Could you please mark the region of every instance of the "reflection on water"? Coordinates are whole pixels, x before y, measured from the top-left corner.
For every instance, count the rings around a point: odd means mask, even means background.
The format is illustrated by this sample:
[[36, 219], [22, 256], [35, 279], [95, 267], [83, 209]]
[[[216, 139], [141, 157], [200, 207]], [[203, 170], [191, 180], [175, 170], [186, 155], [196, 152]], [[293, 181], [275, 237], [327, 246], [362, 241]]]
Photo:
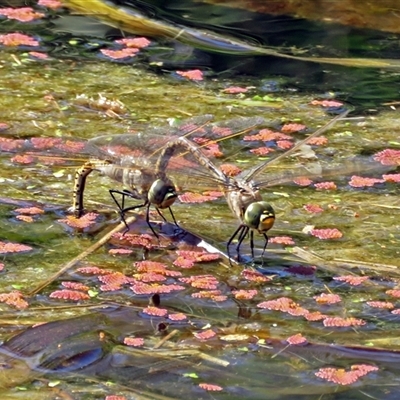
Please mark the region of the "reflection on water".
[[[376, 398], [395, 399], [400, 390], [394, 388], [400, 384], [397, 375], [400, 353], [357, 347], [331, 346], [311, 344], [290, 346], [285, 342], [268, 337], [267, 332], [260, 331], [255, 335], [245, 331], [256, 325], [242, 322], [235, 330], [242, 330], [241, 334], [232, 335], [233, 330], [220, 326], [217, 330], [218, 338], [203, 346], [184, 333], [205, 323], [194, 316], [189, 323], [170, 324], [169, 331], [176, 333], [165, 342], [155, 329], [157, 318], [147, 319], [140, 317], [134, 307], [124, 307], [113, 305], [105, 305], [85, 316], [53, 322], [30, 328], [7, 341], [0, 347], [1, 371], [0, 387], [5, 389], [23, 385], [34, 379], [63, 379], [80, 378], [81, 383], [77, 384], [83, 397], [88, 393], [84, 386], [85, 381], [96, 381], [103, 394], [120, 392], [126, 395], [133, 395], [139, 390], [145, 398], [159, 399], [163, 396], [180, 399], [194, 396], [198, 399], [208, 399], [210, 395], [199, 387], [199, 383], [208, 382], [223, 388], [223, 392], [216, 392], [215, 397], [223, 399], [290, 399], [294, 398], [316, 399], [329, 394], [331, 399], [363, 399], [365, 392]], [[353, 389], [319, 382], [312, 372], [332, 361], [346, 369], [350, 365], [362, 364], [380, 367], [379, 378], [375, 375], [366, 377]], [[146, 347], [138, 348], [123, 346], [122, 341], [125, 336], [144, 337]], [[110, 389], [104, 382], [113, 382]]]

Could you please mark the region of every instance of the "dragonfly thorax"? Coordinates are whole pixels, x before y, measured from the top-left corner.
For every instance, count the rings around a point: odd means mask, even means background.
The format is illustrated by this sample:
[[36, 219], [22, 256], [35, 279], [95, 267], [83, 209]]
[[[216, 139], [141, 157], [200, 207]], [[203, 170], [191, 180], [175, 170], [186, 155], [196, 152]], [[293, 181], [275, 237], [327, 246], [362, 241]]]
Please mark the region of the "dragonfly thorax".
[[167, 208], [171, 206], [175, 201], [178, 196], [175, 188], [172, 184], [161, 179], [158, 179], [153, 182], [148, 192], [148, 201], [152, 204], [161, 209]]
[[264, 233], [271, 229], [274, 223], [275, 219], [275, 213], [271, 205], [264, 201], [257, 201], [249, 205], [245, 211], [243, 219], [243, 222], [251, 229], [257, 230], [260, 233]]
[[233, 190], [226, 191], [226, 196], [228, 204], [231, 210], [238, 218], [242, 223], [243, 221], [245, 212], [250, 205], [255, 202], [262, 201], [262, 198], [258, 188], [253, 185], [252, 182], [238, 181], [234, 180]]

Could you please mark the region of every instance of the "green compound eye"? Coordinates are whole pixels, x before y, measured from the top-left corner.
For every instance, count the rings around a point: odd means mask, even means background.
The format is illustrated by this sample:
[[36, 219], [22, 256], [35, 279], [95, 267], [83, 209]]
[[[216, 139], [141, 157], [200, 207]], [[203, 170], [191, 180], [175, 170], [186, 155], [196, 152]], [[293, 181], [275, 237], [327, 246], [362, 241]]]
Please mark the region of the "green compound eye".
[[171, 185], [166, 183], [162, 179], [157, 179], [151, 186], [148, 193], [148, 199], [150, 203], [155, 205], [159, 208], [162, 209], [170, 207], [175, 201], [178, 196], [176, 192], [175, 187]]
[[260, 202], [255, 202], [249, 205], [246, 210], [243, 218], [245, 223], [249, 228], [257, 230], [260, 233], [264, 233], [271, 229], [274, 223], [275, 219], [275, 213], [271, 205], [264, 201], [258, 201]]

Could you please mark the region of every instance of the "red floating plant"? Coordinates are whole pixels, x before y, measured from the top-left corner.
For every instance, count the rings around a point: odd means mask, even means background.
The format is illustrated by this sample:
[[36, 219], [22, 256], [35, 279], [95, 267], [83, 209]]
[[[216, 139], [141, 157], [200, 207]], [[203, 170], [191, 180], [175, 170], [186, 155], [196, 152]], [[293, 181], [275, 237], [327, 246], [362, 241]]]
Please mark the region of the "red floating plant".
[[50, 8], [54, 10], [62, 7], [62, 3], [58, 0], [38, 0], [38, 5], [44, 7]]
[[180, 256], [174, 260], [173, 265], [185, 269], [189, 269], [194, 267], [195, 263], [193, 259], [190, 259]]
[[193, 335], [198, 339], [203, 340], [207, 340], [212, 338], [216, 336], [216, 334], [212, 329], [208, 329], [200, 332], [194, 332]]
[[349, 185], [353, 187], [370, 187], [376, 184], [377, 183], [383, 183], [384, 181], [383, 179], [369, 178], [353, 175], [350, 181], [349, 180]]
[[322, 293], [319, 295], [314, 297], [317, 303], [322, 304], [334, 304], [342, 301], [340, 296], [336, 294], [326, 293]]
[[178, 271], [168, 270], [167, 265], [162, 263], [148, 260], [143, 260], [145, 261], [141, 261], [134, 263], [134, 267], [138, 270], [136, 271], [140, 272], [155, 273], [167, 276], [175, 277], [183, 275], [182, 274], [182, 273]]
[[4, 263], [0, 263], [0, 272], [4, 270], [5, 266], [5, 264]]
[[393, 303], [389, 302], [381, 301], [369, 301], [366, 303], [370, 306], [375, 308], [386, 309], [390, 310], [394, 308], [394, 307]]
[[223, 137], [232, 135], [232, 133], [233, 133], [231, 128], [227, 126], [223, 126], [213, 125], [211, 129], [212, 134], [216, 135], [219, 137]]
[[191, 296], [194, 298], [210, 298], [210, 299], [217, 296], [220, 296], [222, 292], [220, 291], [222, 290], [213, 289], [215, 290], [202, 290], [192, 294]]
[[302, 345], [308, 343], [307, 339], [300, 333], [297, 334], [292, 336], [286, 339], [287, 342], [291, 345]]
[[9, 293], [0, 293], [0, 302], [2, 302], [15, 307], [18, 309], [25, 309], [27, 308], [29, 304], [24, 300], [24, 298], [23, 294], [18, 291], [13, 291]]
[[267, 147], [261, 147], [259, 148], [251, 149], [250, 152], [257, 155], [262, 156], [268, 155], [270, 153], [275, 151], [274, 149]]
[[247, 290], [243, 289], [239, 289], [241, 290], [233, 290], [232, 292], [235, 298], [239, 300], [250, 300], [254, 298], [258, 293], [258, 290], [254, 289]]
[[206, 383], [200, 383], [199, 386], [201, 388], [208, 391], [222, 391], [223, 389], [224, 388], [218, 385]]
[[189, 284], [193, 287], [201, 289], [213, 290], [217, 289], [219, 282], [213, 275], [193, 275], [189, 277], [179, 278], [181, 282]]
[[151, 282], [162, 282], [166, 280], [167, 278], [162, 274], [158, 274], [154, 272], [146, 272], [148, 273], [144, 273], [134, 274], [134, 278], [140, 281], [148, 283]]
[[19, 139], [13, 139], [0, 137], [0, 150], [8, 152], [9, 151], [14, 151], [19, 149], [23, 146], [24, 142], [23, 140]]
[[357, 286], [362, 284], [365, 281], [369, 279], [369, 277], [367, 276], [362, 276], [345, 275], [347, 276], [343, 276], [333, 277], [334, 280], [339, 281], [345, 282], [353, 286]]
[[282, 297], [274, 300], [266, 301], [261, 303], [257, 304], [257, 307], [265, 309], [284, 312], [296, 316], [303, 316], [310, 312], [303, 308], [297, 303], [292, 300], [291, 298]]
[[124, 396], [114, 395], [107, 395], [105, 398], [105, 400], [126, 400], [128, 399]]
[[317, 190], [335, 190], [337, 189], [337, 185], [333, 182], [319, 182], [321, 183], [317, 183], [314, 185]]
[[39, 42], [30, 36], [18, 33], [10, 33], [8, 34], [0, 35], [0, 43], [6, 46], [14, 47], [19, 46], [30, 46], [35, 47], [39, 46]]
[[322, 240], [335, 239], [340, 239], [343, 235], [337, 228], [333, 228], [331, 229], [314, 229], [310, 231], [310, 234]]
[[333, 383], [341, 385], [349, 385], [354, 383], [361, 377], [366, 375], [370, 372], [379, 370], [379, 368], [374, 366], [363, 364], [356, 364], [352, 365], [350, 370], [341, 369], [337, 368], [322, 368], [314, 374], [320, 378]]
[[139, 49], [135, 48], [124, 48], [119, 50], [105, 49], [100, 49], [100, 52], [105, 56], [111, 59], [116, 60], [120, 60], [133, 57], [139, 52]]
[[17, 243], [7, 242], [0, 242], [0, 254], [15, 253], [31, 251], [32, 247], [25, 245]]
[[177, 74], [181, 76], [190, 80], [196, 81], [200, 81], [204, 79], [203, 77], [203, 73], [201, 70], [195, 69], [196, 70], [182, 71], [176, 71]]
[[294, 139], [290, 136], [283, 133], [272, 131], [268, 129], [263, 129], [258, 132], [258, 134], [245, 136], [243, 139], [245, 141], [258, 141], [258, 140], [267, 142], [269, 141], [288, 140], [292, 140]]
[[286, 140], [279, 140], [275, 143], [277, 143], [277, 147], [283, 150], [285, 150], [289, 149], [293, 146], [293, 142]]
[[111, 274], [115, 271], [113, 271], [109, 269], [105, 269], [94, 266], [89, 266], [87, 267], [82, 267], [77, 269], [77, 272], [84, 274], [93, 275], [106, 275]]
[[134, 279], [127, 276], [121, 272], [112, 272], [111, 274], [105, 275], [101, 275], [98, 277], [99, 281], [108, 285], [116, 287], [119, 287], [123, 285], [128, 284], [135, 282], [135, 280]]
[[0, 15], [2, 15], [8, 18], [9, 19], [17, 20], [21, 22], [30, 22], [37, 19], [40, 19], [46, 15], [43, 14], [35, 11], [30, 7], [22, 7], [20, 8], [0, 8]]
[[317, 105], [328, 108], [333, 107], [339, 107], [343, 106], [343, 103], [335, 100], [314, 100], [309, 104], [313, 105]]
[[76, 301], [86, 300], [90, 299], [90, 296], [86, 293], [80, 291], [65, 289], [61, 289], [63, 290], [57, 290], [51, 293], [50, 293], [49, 297], [51, 298]]
[[135, 347], [142, 347], [144, 344], [144, 338], [134, 337], [125, 337], [123, 342], [124, 342], [125, 345]]
[[310, 145], [322, 146], [327, 144], [328, 143], [328, 139], [326, 137], [320, 136], [322, 137], [316, 137], [312, 138], [306, 142]]
[[306, 128], [306, 126], [302, 124], [294, 123], [287, 123], [281, 128], [281, 132], [288, 133], [293, 133], [305, 130]]
[[117, 240], [118, 240], [123, 243], [126, 243], [132, 246], [136, 246], [141, 247], [148, 249], [152, 249], [153, 247], [153, 237], [147, 234], [140, 234], [142, 235], [126, 233], [126, 234], [119, 233], [115, 233], [112, 237]]
[[25, 208], [20, 208], [13, 210], [16, 212], [22, 214], [31, 215], [44, 214], [44, 210], [40, 208], [36, 207], [23, 207]]
[[307, 212], [315, 214], [320, 213], [324, 211], [323, 208], [316, 204], [307, 204], [302, 207], [307, 211]]
[[116, 43], [121, 44], [129, 48], [139, 48], [137, 49], [148, 47], [151, 43], [151, 41], [144, 37], [140, 37], [132, 38], [126, 37], [122, 39], [120, 39], [115, 41]]
[[214, 190], [215, 191], [207, 191], [203, 192], [203, 195], [207, 196], [216, 197], [214, 198], [219, 198], [224, 196], [224, 193], [222, 191], [218, 191]]
[[374, 160], [379, 162], [384, 165], [400, 165], [400, 150], [388, 149], [386, 149], [382, 151], [375, 154], [373, 158], [374, 158]]
[[229, 88], [225, 88], [222, 92], [230, 94], [237, 94], [244, 93], [248, 92], [249, 89], [248, 88], [238, 87], [227, 87]]
[[293, 182], [299, 186], [306, 187], [306, 186], [310, 186], [313, 182], [310, 178], [304, 177], [297, 177], [293, 179]]
[[94, 213], [88, 213], [82, 216], [83, 217], [78, 218], [72, 215], [70, 215], [63, 219], [58, 220], [59, 222], [64, 223], [69, 226], [73, 228], [80, 229], [85, 229], [89, 227], [94, 224], [96, 219], [99, 215], [100, 214]]
[[185, 287], [180, 285], [174, 284], [168, 284], [170, 285], [162, 284], [147, 284], [142, 282], [138, 282], [131, 285], [131, 289], [135, 294], [142, 295], [163, 294], [167, 294], [176, 291], [180, 291], [185, 289]]
[[382, 175], [382, 177], [384, 180], [384, 181], [392, 183], [400, 183], [400, 174], [386, 174]]
[[343, 327], [358, 326], [362, 326], [366, 324], [366, 321], [359, 319], [351, 317], [347, 318], [335, 317], [329, 317], [325, 319], [324, 319], [323, 323], [325, 327]]
[[196, 193], [190, 192], [186, 192], [184, 193], [183, 193], [178, 196], [181, 203], [204, 203], [204, 202], [216, 200], [219, 197], [216, 197], [211, 195], [207, 195]]
[[178, 250], [175, 252], [179, 255], [177, 256], [183, 257], [187, 259], [189, 259], [195, 262], [208, 262], [216, 260], [220, 258], [220, 254], [218, 253], [209, 253], [204, 251], [202, 252], [196, 251], [182, 250]]
[[109, 250], [109, 254], [114, 255], [128, 255], [133, 253], [133, 250], [121, 248], [114, 248]]
[[272, 280], [271, 278], [264, 275], [259, 272], [249, 269], [244, 269], [241, 274], [243, 277], [245, 279], [249, 281], [260, 283], [262, 283], [267, 282]]
[[35, 221], [34, 220], [33, 217], [25, 215], [18, 215], [17, 214], [16, 219], [27, 223], [31, 223]]
[[85, 147], [85, 143], [83, 142], [70, 140], [66, 140], [61, 142], [54, 147], [56, 147], [64, 152], [71, 153], [76, 154], [74, 153], [78, 153]]
[[220, 167], [221, 171], [226, 175], [230, 177], [233, 177], [239, 175], [242, 171], [240, 168], [233, 164], [225, 163], [226, 164], [221, 164]]
[[314, 312], [310, 312], [304, 315], [304, 318], [309, 321], [318, 321], [326, 319], [328, 316], [321, 313], [322, 312], [316, 311]]
[[60, 284], [63, 286], [68, 289], [76, 290], [80, 291], [84, 291], [86, 292], [90, 290], [90, 287], [83, 284], [79, 282], [69, 281], [64, 281]]
[[385, 293], [391, 296], [398, 298], [400, 298], [400, 289], [390, 289], [392, 290], [387, 290]]
[[48, 54], [40, 52], [39, 52], [32, 51], [28, 53], [31, 58], [34, 59], [41, 60], [45, 60], [49, 58]]
[[166, 309], [156, 307], [152, 306], [149, 306], [145, 308], [141, 311], [145, 314], [153, 316], [162, 317], [166, 316], [168, 314], [168, 310]]
[[170, 319], [172, 321], [182, 321], [187, 320], [187, 316], [185, 314], [181, 313], [171, 313], [173, 314], [168, 314], [168, 319]]
[[277, 237], [272, 237], [269, 239], [269, 243], [281, 244], [286, 245], [294, 245], [295, 243], [293, 239], [291, 237], [287, 236], [275, 236]]

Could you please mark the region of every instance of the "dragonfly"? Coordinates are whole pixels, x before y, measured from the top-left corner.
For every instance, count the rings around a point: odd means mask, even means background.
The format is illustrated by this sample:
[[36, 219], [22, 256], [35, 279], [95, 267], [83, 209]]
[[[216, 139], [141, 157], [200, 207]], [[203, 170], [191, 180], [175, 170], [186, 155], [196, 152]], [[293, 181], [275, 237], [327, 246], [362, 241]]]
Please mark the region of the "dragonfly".
[[[349, 111], [345, 111], [331, 120], [325, 125], [303, 140], [299, 142], [289, 150], [274, 158], [242, 172], [236, 177], [228, 176], [205, 155], [200, 147], [190, 141], [185, 137], [181, 137], [181, 142], [186, 149], [194, 156], [198, 163], [204, 167], [207, 172], [205, 175], [201, 172], [197, 173], [193, 172], [199, 180], [211, 180], [220, 186], [224, 193], [228, 205], [234, 216], [236, 216], [240, 223], [238, 227], [228, 240], [227, 245], [227, 255], [231, 261], [230, 247], [234, 239], [238, 238], [236, 249], [239, 260], [240, 258], [240, 248], [245, 238], [249, 235], [251, 252], [252, 257], [254, 260], [254, 232], [260, 233], [264, 238], [264, 244], [262, 254], [263, 258], [269, 239], [267, 233], [273, 226], [275, 221], [275, 212], [272, 206], [262, 198], [260, 191], [264, 188], [273, 185], [274, 183], [270, 176], [261, 175], [268, 167], [293, 153], [298, 150], [311, 139], [320, 135], [332, 127], [338, 121], [346, 116]], [[296, 174], [290, 174], [290, 180], [296, 177]], [[297, 176], [304, 176], [303, 172]]]
[[[87, 178], [93, 171], [97, 171], [113, 180], [123, 184], [124, 189], [110, 189], [109, 192], [116, 205], [127, 232], [129, 228], [125, 219], [125, 214], [129, 211], [141, 208], [146, 208], [146, 221], [155, 236], [158, 237], [150, 222], [150, 207], [153, 206], [161, 217], [166, 220], [161, 210], [168, 209], [175, 224], [178, 225], [171, 207], [178, 197], [175, 185], [168, 173], [189, 176], [191, 169], [197, 166], [196, 152], [190, 152], [194, 144], [186, 138], [193, 134], [208, 137], [214, 132], [219, 130], [230, 136], [236, 135], [251, 131], [255, 127], [264, 122], [263, 118], [258, 117], [248, 118], [238, 118], [225, 123], [211, 123], [213, 116], [209, 114], [180, 121], [177, 126], [149, 127], [134, 133], [101, 136], [85, 141], [77, 139], [63, 140], [59, 138], [34, 138], [19, 143], [16, 150], [30, 154], [40, 153], [39, 157], [56, 158], [69, 152], [79, 153], [79, 156], [87, 156], [87, 160], [76, 170], [73, 193], [73, 203], [70, 209], [78, 218], [84, 214], [84, 194]], [[139, 200], [139, 204], [127, 206], [125, 201], [129, 198]], [[215, 176], [217, 169], [210, 161], [211, 169]], [[183, 157], [176, 156], [178, 151], [187, 155]]]

